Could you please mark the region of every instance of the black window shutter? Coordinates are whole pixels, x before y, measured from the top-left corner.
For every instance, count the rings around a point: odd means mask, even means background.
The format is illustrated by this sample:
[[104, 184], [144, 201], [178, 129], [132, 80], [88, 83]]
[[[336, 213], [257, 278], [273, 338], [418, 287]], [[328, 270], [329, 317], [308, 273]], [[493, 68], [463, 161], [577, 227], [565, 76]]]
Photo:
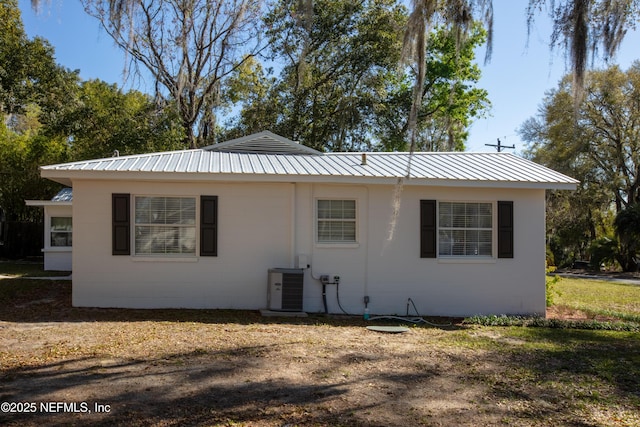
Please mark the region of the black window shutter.
[[217, 196], [201, 196], [200, 236], [200, 256], [217, 256], [218, 254], [217, 240], [218, 198]]
[[514, 230], [513, 207], [513, 201], [498, 201], [498, 258], [514, 258], [513, 239]]
[[436, 235], [437, 231], [436, 214], [436, 200], [420, 200], [420, 258], [436, 258]]
[[130, 255], [130, 194], [112, 194], [112, 255]]

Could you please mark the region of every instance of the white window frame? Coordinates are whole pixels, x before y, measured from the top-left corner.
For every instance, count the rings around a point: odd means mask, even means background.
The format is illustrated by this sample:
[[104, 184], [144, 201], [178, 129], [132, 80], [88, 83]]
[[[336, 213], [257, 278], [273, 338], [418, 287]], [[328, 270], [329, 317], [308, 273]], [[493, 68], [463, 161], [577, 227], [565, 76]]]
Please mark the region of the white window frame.
[[[73, 226], [72, 217], [67, 215], [53, 215], [49, 217], [49, 231], [48, 235], [49, 239], [49, 247], [54, 248], [68, 248], [72, 247], [73, 231]], [[54, 226], [53, 224], [54, 220], [59, 218], [63, 218], [71, 220], [71, 230], [54, 230]], [[54, 244], [54, 240], [53, 236], [54, 232], [56, 234], [67, 234], [67, 241], [71, 240], [71, 244], [67, 245], [58, 245]]]
[[[437, 217], [437, 257], [441, 259], [460, 259], [471, 260], [475, 259], [482, 260], [494, 259], [496, 255], [496, 235], [497, 213], [496, 203], [491, 201], [449, 200], [437, 201], [437, 209], [436, 213]], [[491, 220], [491, 227], [482, 227], [478, 226], [474, 227], [468, 226], [463, 227], [447, 226], [442, 226], [441, 209], [443, 204], [458, 204], [470, 205], [471, 204], [482, 204], [490, 206], [491, 210], [490, 218]], [[467, 253], [456, 254], [452, 253], [443, 253], [441, 248], [443, 231], [484, 232], [489, 232], [491, 240], [489, 244], [490, 250], [490, 254], [483, 254], [479, 253], [475, 254]], [[476, 243], [481, 244], [481, 242]]]
[[[354, 198], [334, 197], [315, 198], [314, 208], [315, 212], [315, 243], [321, 245], [338, 245], [342, 246], [358, 244], [358, 215], [359, 209], [358, 204], [358, 200]], [[354, 223], [354, 235], [353, 239], [321, 239], [320, 233], [321, 231], [321, 222], [346, 223]], [[320, 202], [353, 202], [354, 206], [354, 214], [353, 218], [320, 218]]]
[[[199, 206], [198, 197], [194, 196], [154, 195], [147, 195], [141, 194], [133, 196], [131, 207], [132, 226], [133, 230], [131, 238], [132, 250], [133, 255], [139, 257], [159, 257], [164, 258], [173, 257], [196, 258], [198, 253], [198, 236]], [[151, 199], [164, 199], [166, 204], [167, 199], [187, 199], [193, 201], [193, 217], [188, 219], [187, 223], [174, 222], [166, 223], [166, 215], [165, 222], [139, 222], [138, 213], [138, 200], [146, 198]], [[138, 246], [138, 234], [141, 229], [154, 227], [172, 229], [177, 232], [178, 236], [173, 238], [180, 240], [184, 236], [179, 236], [185, 232], [192, 235], [192, 244], [186, 250], [180, 245], [176, 246], [176, 251], [167, 250], [166, 241], [164, 251], [142, 251]], [[165, 205], [164, 215], [168, 214]]]

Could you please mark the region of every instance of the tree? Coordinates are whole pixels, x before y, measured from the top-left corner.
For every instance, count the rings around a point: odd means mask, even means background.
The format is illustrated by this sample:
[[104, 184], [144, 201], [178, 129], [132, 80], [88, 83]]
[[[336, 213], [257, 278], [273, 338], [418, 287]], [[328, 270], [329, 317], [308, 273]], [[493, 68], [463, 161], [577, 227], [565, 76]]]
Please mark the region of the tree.
[[282, 134], [280, 129], [277, 129], [277, 123], [284, 109], [280, 97], [281, 92], [275, 91], [278, 84], [277, 79], [271, 75], [272, 69], [265, 70], [260, 62], [255, 58], [251, 58], [243, 63], [229, 78], [227, 88], [223, 97], [223, 103], [227, 112], [232, 113], [232, 106], [238, 107], [239, 111], [229, 119], [220, 133], [222, 140], [227, 140], [259, 132], [268, 129]]
[[572, 85], [570, 78], [563, 79], [557, 88], [547, 94], [537, 118], [531, 119], [524, 124], [521, 130], [522, 137], [533, 144], [533, 151], [542, 156], [546, 163], [555, 158], [556, 167], [575, 170], [579, 167], [589, 174], [589, 181], [596, 181], [606, 186], [618, 213], [623, 207], [640, 202], [640, 62], [636, 62], [625, 72], [615, 65], [605, 70], [588, 73], [585, 83], [585, 97], [575, 110], [571, 101]]
[[617, 214], [614, 223], [616, 233], [619, 239], [621, 252], [620, 263], [625, 271], [638, 271], [638, 255], [640, 252], [640, 203], [628, 206]]
[[[329, 0], [316, 1], [312, 21], [300, 22], [297, 2], [282, 0], [266, 17], [272, 60], [285, 65], [277, 78], [265, 76], [259, 65], [242, 73], [245, 84], [231, 84], [232, 87], [250, 87], [255, 94], [243, 94], [246, 100], [229, 136], [237, 136], [266, 128], [321, 150], [335, 151], [356, 150], [407, 150], [405, 139], [411, 99], [411, 70], [399, 70], [397, 65], [400, 45], [399, 37], [407, 19], [406, 10], [389, 0], [377, 0], [356, 2]], [[473, 39], [457, 52], [452, 36], [444, 31], [434, 32], [434, 48], [427, 59], [432, 64], [424, 90], [424, 103], [420, 111], [421, 145], [423, 149], [462, 149], [466, 135], [466, 128], [471, 118], [488, 105], [485, 91], [471, 87], [479, 77], [479, 69], [473, 62], [473, 49], [484, 41], [482, 29], [477, 25]], [[447, 132], [454, 127], [445, 122], [455, 122], [456, 132]]]
[[8, 0], [0, 4], [0, 107], [3, 115], [12, 114], [20, 109], [22, 101], [29, 96], [30, 85], [26, 84], [29, 79], [29, 74], [26, 70], [28, 63], [24, 58], [30, 50], [25, 35], [17, 0]]
[[64, 137], [68, 142], [71, 160], [107, 157], [115, 153], [123, 155], [159, 151], [166, 151], [180, 148], [183, 135], [179, 120], [173, 113], [173, 109], [159, 109], [148, 95], [135, 91], [122, 92], [116, 85], [97, 80], [90, 80], [81, 83], [77, 88], [76, 97], [69, 100], [70, 106], [58, 115], [55, 121], [46, 121], [43, 133], [52, 137]]
[[66, 150], [63, 138], [48, 138], [38, 135], [43, 126], [40, 119], [45, 114], [52, 114], [61, 105], [64, 94], [73, 98], [73, 83], [77, 81], [77, 73], [71, 72], [56, 64], [53, 55], [53, 48], [44, 40], [37, 38], [32, 40], [28, 39], [24, 31], [18, 6], [15, 0], [0, 3], [0, 112], [2, 119], [0, 126], [0, 206], [4, 212], [8, 221], [16, 221], [36, 219], [41, 215], [39, 211], [27, 208], [24, 203], [25, 198], [51, 197], [51, 193], [60, 186], [51, 182], [47, 183], [40, 178], [38, 167], [43, 164], [54, 162], [65, 158]]
[[80, 82], [77, 71], [72, 72], [55, 63], [53, 48], [43, 39], [29, 40], [24, 32], [17, 4], [14, 0], [0, 4], [0, 86], [0, 109], [3, 119], [0, 125], [0, 205], [8, 220], [33, 220], [41, 217], [41, 210], [25, 207], [24, 199], [48, 199], [59, 189], [60, 185], [40, 178], [39, 166], [73, 160], [109, 156], [117, 149], [123, 154], [175, 149], [179, 146], [182, 135], [177, 117], [167, 114], [172, 109], [160, 110], [149, 96], [135, 91], [123, 92], [115, 86], [99, 81]]
[[600, 52], [606, 61], [615, 55], [621, 44], [628, 29], [635, 28], [637, 22], [640, 17], [640, 0], [565, 0], [548, 2], [547, 0], [529, 0], [527, 12], [529, 29], [537, 13], [543, 10], [545, 5], [549, 5], [547, 10], [553, 24], [550, 46], [552, 50], [559, 45], [565, 50], [570, 62], [572, 71], [574, 101], [579, 101], [583, 94], [584, 80], [589, 54], [594, 56]]
[[369, 149], [370, 134], [377, 108], [384, 99], [389, 78], [396, 73], [399, 47], [399, 35], [405, 19], [404, 9], [393, 0], [369, 0], [356, 2], [345, 0], [318, 0], [314, 2], [312, 15], [306, 15], [300, 3], [294, 0], [280, 0], [265, 17], [270, 45], [271, 59], [283, 65], [279, 78], [272, 82], [266, 99], [248, 107], [241, 118], [257, 117], [257, 110], [265, 111], [264, 105], [275, 106], [276, 116], [272, 114], [263, 118], [272, 121], [270, 127], [278, 133], [321, 150], [338, 151]]
[[574, 104], [571, 92], [571, 78], [566, 76], [559, 84], [559, 89], [548, 92], [537, 116], [529, 119], [520, 127], [519, 132], [523, 140], [530, 144], [525, 155], [542, 164], [578, 179], [580, 183], [575, 192], [557, 191], [548, 191], [546, 196], [548, 245], [553, 257], [553, 265], [569, 265], [575, 260], [587, 259], [591, 245], [604, 231], [608, 217], [606, 213], [611, 202], [611, 193], [607, 190], [595, 171], [593, 163], [588, 156], [584, 156], [579, 145], [572, 143], [579, 140], [575, 133]]
[[426, 55], [429, 50], [428, 37], [434, 27], [440, 25], [452, 31], [458, 45], [467, 39], [474, 22], [482, 22], [487, 26], [488, 37], [487, 58], [490, 57], [493, 33], [493, 15], [492, 2], [488, 0], [414, 0], [413, 9], [409, 17], [404, 37], [402, 56], [403, 62], [413, 64], [416, 70], [408, 128], [410, 144], [410, 151], [414, 150], [417, 138], [419, 109], [423, 101], [422, 89], [425, 81], [427, 64]]
[[105, 30], [124, 51], [139, 65], [150, 71], [156, 83], [156, 96], [163, 99], [168, 97], [167, 105], [175, 107], [182, 122], [185, 144], [192, 148], [205, 143], [213, 142], [216, 123], [215, 109], [219, 106], [219, 102], [226, 78], [261, 49], [261, 32], [259, 15], [261, 11], [261, 2], [257, 0], [132, 0], [125, 2], [115, 2], [111, 0], [82, 0], [86, 11], [98, 19]]
[[[473, 118], [480, 116], [490, 105], [487, 91], [474, 86], [480, 77], [480, 70], [475, 61], [475, 49], [485, 42], [485, 32], [478, 23], [469, 38], [460, 45], [456, 45], [455, 35], [442, 28], [433, 31], [429, 36], [429, 43], [431, 47], [426, 56], [426, 73], [420, 97], [422, 102], [417, 111], [414, 149], [424, 151], [440, 151], [463, 150], [468, 134], [467, 130]], [[409, 126], [409, 120], [412, 101], [411, 74], [406, 74], [400, 84], [396, 84], [394, 88], [380, 105], [382, 109], [378, 115], [380, 138], [383, 149], [389, 151], [399, 150], [404, 151], [409, 149], [406, 137]]]
[[[581, 98], [588, 53], [594, 54], [603, 51], [605, 58], [612, 57], [618, 49], [628, 28], [634, 28], [640, 14], [640, 0], [529, 0], [527, 11], [529, 28], [537, 13], [543, 10], [546, 5], [550, 5], [548, 12], [553, 22], [553, 29], [550, 45], [552, 49], [560, 45], [565, 49], [570, 60], [574, 83], [573, 99], [576, 103]], [[483, 22], [488, 32], [486, 60], [490, 59], [492, 47], [493, 31], [493, 5], [491, 0], [415, 0], [405, 33], [403, 55], [405, 61], [413, 63], [417, 69], [409, 127], [412, 148], [415, 144], [418, 109], [421, 104], [421, 94], [419, 89], [423, 87], [425, 75], [425, 56], [428, 49], [427, 36], [435, 25], [444, 25], [456, 34], [456, 38], [460, 44], [469, 37], [473, 22]]]
[[[529, 30], [537, 15], [549, 4], [548, 13], [554, 23], [550, 43], [552, 49], [560, 45], [568, 54], [574, 79], [574, 100], [577, 102], [581, 96], [589, 51], [594, 55], [603, 51], [605, 59], [614, 56], [621, 44], [627, 30], [635, 27], [640, 15], [640, 0], [529, 0], [527, 11], [527, 24]], [[414, 62], [417, 70], [411, 114], [410, 129], [415, 129], [419, 105], [421, 104], [420, 90], [423, 86], [425, 73], [425, 54], [428, 49], [426, 38], [434, 26], [443, 25], [453, 30], [458, 41], [464, 41], [468, 35], [473, 23], [478, 21], [483, 23], [488, 33], [488, 40], [485, 61], [490, 59], [492, 49], [493, 29], [493, 4], [491, 0], [414, 0], [412, 10], [404, 37], [403, 59], [407, 62]], [[112, 22], [121, 23], [123, 19], [136, 5], [139, 0], [101, 0], [107, 5], [108, 17]], [[301, 6], [299, 21], [305, 23], [309, 22], [313, 13], [313, 0], [299, 0]], [[37, 10], [42, 0], [31, 0], [32, 6]]]
[[[66, 145], [64, 139], [60, 138], [53, 139], [42, 136], [30, 129], [20, 134], [14, 132], [6, 127], [4, 123], [0, 123], [0, 205], [5, 212], [7, 221], [30, 221], [39, 219], [41, 215], [40, 210], [27, 207], [24, 202], [25, 199], [48, 199], [59, 189], [61, 185], [40, 178], [38, 166], [63, 161], [66, 155]], [[27, 122], [34, 124], [38, 120], [27, 120]], [[29, 112], [25, 116], [29, 116], [33, 113]]]
[[40, 38], [29, 39], [25, 34], [18, 5], [16, 0], [8, 0], [0, 3], [0, 112], [4, 115], [6, 120], [11, 120], [13, 115], [22, 113], [28, 104], [34, 102], [40, 104], [43, 109], [50, 112], [63, 107], [68, 96], [68, 92], [78, 80], [77, 72], [69, 71], [56, 64], [53, 54], [54, 50], [48, 42]]
[[[586, 74], [584, 98], [576, 105], [573, 100], [573, 80], [569, 77], [564, 78], [556, 88], [548, 93], [541, 107], [538, 117], [530, 119], [521, 127], [522, 138], [531, 144], [530, 150], [535, 159], [549, 166], [572, 175], [581, 181], [581, 185], [568, 209], [575, 215], [582, 211], [583, 218], [605, 218], [611, 206], [618, 215], [622, 210], [640, 203], [640, 62], [636, 62], [625, 72], [615, 65], [605, 70], [591, 72]], [[594, 231], [589, 233], [588, 240], [595, 239], [595, 223], [583, 229]], [[629, 252], [623, 265], [628, 265]], [[579, 198], [582, 202], [576, 203]]]

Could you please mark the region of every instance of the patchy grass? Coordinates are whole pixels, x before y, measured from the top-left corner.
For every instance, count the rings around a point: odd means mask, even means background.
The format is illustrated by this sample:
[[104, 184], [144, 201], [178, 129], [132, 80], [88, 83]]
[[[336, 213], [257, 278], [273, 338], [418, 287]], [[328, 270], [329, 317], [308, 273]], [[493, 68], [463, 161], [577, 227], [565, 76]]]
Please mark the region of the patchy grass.
[[464, 324], [473, 324], [487, 326], [509, 326], [536, 327], [560, 329], [574, 329], [597, 330], [621, 331], [640, 332], [640, 323], [621, 321], [604, 321], [593, 319], [584, 319], [580, 320], [562, 319], [554, 318], [548, 319], [540, 317], [513, 316], [501, 315], [489, 315], [487, 316], [474, 316], [464, 319]]
[[[120, 425], [304, 426], [509, 425], [640, 426], [640, 336], [639, 332], [509, 326], [485, 326], [456, 323], [447, 327], [412, 326], [408, 333], [392, 335], [368, 331], [362, 318], [315, 315], [303, 319], [265, 318], [252, 311], [202, 310], [132, 310], [71, 308], [71, 283], [15, 279], [0, 280], [0, 402], [86, 402], [93, 411], [96, 403], [109, 406], [109, 412], [60, 412], [0, 413], [0, 424], [12, 426], [61, 425]], [[615, 309], [628, 314], [628, 307]]]
[[593, 316], [603, 316], [616, 319], [640, 323], [640, 286], [636, 285], [574, 278], [563, 278], [555, 285], [560, 294], [556, 296], [555, 305], [581, 311]]
[[561, 329], [574, 329], [640, 332], [640, 286], [613, 282], [571, 278], [562, 278], [555, 276], [554, 280], [556, 304], [549, 309], [554, 314], [549, 318], [501, 315], [475, 316], [464, 319], [464, 323], [488, 326], [511, 326], [534, 327]]

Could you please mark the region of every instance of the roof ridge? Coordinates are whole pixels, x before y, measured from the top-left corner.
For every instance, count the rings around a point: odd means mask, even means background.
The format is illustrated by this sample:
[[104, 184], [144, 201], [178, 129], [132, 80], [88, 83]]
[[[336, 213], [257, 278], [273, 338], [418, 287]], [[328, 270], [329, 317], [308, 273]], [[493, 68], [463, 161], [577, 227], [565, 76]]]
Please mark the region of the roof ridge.
[[266, 130], [261, 132], [244, 136], [220, 143], [203, 147], [203, 151], [210, 151], [242, 153], [265, 154], [318, 155], [325, 154], [292, 140]]

